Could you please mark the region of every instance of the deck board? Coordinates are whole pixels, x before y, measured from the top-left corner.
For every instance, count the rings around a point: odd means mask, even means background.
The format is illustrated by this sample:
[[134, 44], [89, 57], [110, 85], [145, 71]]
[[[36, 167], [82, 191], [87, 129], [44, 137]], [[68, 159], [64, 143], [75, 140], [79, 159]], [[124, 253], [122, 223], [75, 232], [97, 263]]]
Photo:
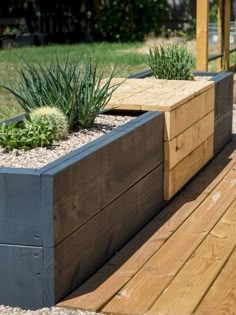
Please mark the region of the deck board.
[[236, 263], [236, 249], [233, 253], [224, 267], [215, 282], [212, 286], [209, 291], [205, 296], [196, 309], [193, 315], [213, 315], [211, 314], [218, 315], [226, 314], [228, 315], [232, 315], [236, 314], [236, 267], [235, 269]]
[[[96, 311], [109, 314], [143, 314], [147, 312], [151, 314], [183, 315], [198, 314], [224, 314], [222, 308], [226, 307], [230, 314], [235, 314], [236, 304], [235, 295], [230, 293], [231, 286], [235, 284], [236, 280], [228, 281], [231, 273], [236, 276], [232, 269], [236, 257], [236, 253], [232, 253], [236, 245], [236, 155], [236, 144], [233, 140], [190, 184], [167, 205], [163, 211], [159, 214], [108, 262], [96, 273], [57, 306]], [[220, 294], [228, 297], [226, 302], [218, 297], [218, 308], [214, 308], [214, 299]], [[227, 281], [227, 286], [222, 288], [223, 281]], [[212, 312], [206, 312], [210, 304]], [[225, 264], [227, 269], [223, 273]], [[214, 309], [221, 310], [217, 313]]]
[[236, 178], [235, 170], [231, 170], [223, 180], [183, 224], [165, 243], [149, 261], [145, 265], [113, 299], [107, 304], [103, 310], [107, 313], [116, 313], [118, 309], [118, 314], [133, 314], [146, 313], [152, 305], [167, 287], [179, 271], [192, 255], [211, 230], [228, 208], [236, 197], [236, 183], [231, 185], [232, 181]]
[[165, 291], [147, 313], [148, 315], [169, 314], [191, 314], [194, 310], [222, 268], [232, 252], [235, 248], [236, 244], [236, 219], [236, 202], [235, 200], [226, 213], [203, 242], [199, 248], [193, 254], [179, 273], [168, 287], [168, 290]]

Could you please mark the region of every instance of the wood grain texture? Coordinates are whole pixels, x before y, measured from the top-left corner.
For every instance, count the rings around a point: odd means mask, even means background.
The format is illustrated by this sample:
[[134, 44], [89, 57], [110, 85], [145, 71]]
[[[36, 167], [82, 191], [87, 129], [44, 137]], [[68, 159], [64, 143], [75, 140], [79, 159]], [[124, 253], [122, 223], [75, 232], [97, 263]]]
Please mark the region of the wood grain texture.
[[231, 170], [220, 183], [204, 201], [200, 205], [197, 209], [171, 237], [165, 243], [151, 258], [143, 267], [115, 296], [102, 310], [108, 313], [133, 314], [141, 314], [147, 312], [152, 305], [167, 287], [182, 267], [188, 260], [218, 221], [226, 211], [236, 197], [236, 189], [235, 170]]
[[165, 169], [164, 188], [164, 200], [168, 200], [176, 194], [180, 189], [184, 185], [212, 158], [213, 154], [213, 136], [211, 136], [206, 140], [197, 148], [193, 151], [185, 158], [173, 168], [171, 170]]
[[236, 161], [236, 154], [235, 150], [236, 146], [236, 141], [231, 141], [211, 162], [210, 164], [205, 167], [203, 171], [199, 174], [187, 185], [186, 189], [193, 191], [200, 194], [209, 194], [216, 185], [226, 176], [229, 171], [234, 165]]
[[[155, 80], [148, 78], [143, 79], [127, 79], [122, 85], [116, 89], [107, 105], [107, 108], [115, 108], [132, 110], [157, 111], [171, 111], [194, 98], [213, 87], [214, 83], [209, 81], [205, 81], [161, 80]], [[134, 85], [137, 87], [141, 85], [143, 87], [139, 91], [133, 92]], [[115, 82], [120, 82], [124, 79], [115, 79]]]
[[173, 280], [165, 291], [146, 314], [152, 315], [165, 314], [191, 314], [197, 306], [200, 301], [209, 288], [231, 254], [236, 245], [236, 240], [235, 236], [236, 232], [236, 202], [234, 202], [200, 246], [193, 254], [190, 260], [185, 265]]
[[68, 307], [82, 309], [87, 309], [95, 311], [99, 311], [139, 270], [166, 241], [199, 205], [207, 196], [201, 195], [199, 196], [192, 192], [188, 191], [184, 191], [161, 212], [146, 226], [105, 265], [82, 285], [58, 305], [62, 307]]
[[[98, 213], [105, 207], [119, 197], [133, 185], [155, 168], [163, 162], [163, 114], [153, 113], [144, 119], [140, 116], [136, 123], [131, 124], [127, 127], [124, 126], [114, 133], [114, 136], [103, 141], [101, 146], [81, 153], [81, 158], [75, 159], [74, 163], [70, 163], [63, 169], [53, 175], [53, 200], [54, 222], [54, 243], [58, 243], [73, 232]], [[139, 148], [142, 143], [142, 149]]]
[[163, 204], [163, 163], [155, 169], [112, 203], [105, 208], [94, 217], [64, 240], [55, 247], [55, 262], [56, 266], [55, 275], [55, 293], [57, 302], [94, 272], [119, 249], [136, 233], [140, 230], [142, 226], [150, 220], [160, 209]]
[[216, 280], [208, 292], [194, 312], [194, 315], [225, 315], [223, 314], [232, 315], [236, 315], [236, 267], [235, 269], [236, 263], [236, 252], [235, 248], [233, 253], [224, 267]]
[[197, 40], [197, 54], [196, 66], [197, 70], [207, 71], [208, 69], [208, 26], [209, 6], [209, 2], [204, 0], [198, 0], [197, 3], [197, 26], [196, 28], [197, 32], [196, 36]]
[[170, 140], [182, 133], [185, 130], [194, 124], [214, 109], [215, 95], [215, 90], [213, 85], [210, 89], [197, 96], [191, 100], [183, 104], [176, 109], [170, 112], [165, 112], [165, 138], [164, 136], [165, 141]]
[[130, 280], [160, 248], [175, 232], [179, 227], [197, 208], [230, 171], [233, 167], [236, 160], [236, 156], [234, 152], [235, 146], [235, 142], [231, 142], [195, 179], [166, 207], [124, 247], [106, 264], [103, 267], [63, 301], [58, 306], [99, 311], [111, 300], [113, 296], [119, 292], [123, 286], [127, 284]]
[[164, 150], [165, 154], [165, 169], [170, 170], [174, 167], [193, 151], [198, 147], [208, 138], [214, 133], [214, 110], [209, 113], [193, 125], [176, 137], [170, 141], [164, 141], [165, 148]]
[[232, 110], [230, 110], [221, 115], [221, 117], [215, 121], [214, 132], [214, 155], [215, 155], [220, 152], [227, 143], [231, 140], [232, 136], [232, 123], [233, 115]]

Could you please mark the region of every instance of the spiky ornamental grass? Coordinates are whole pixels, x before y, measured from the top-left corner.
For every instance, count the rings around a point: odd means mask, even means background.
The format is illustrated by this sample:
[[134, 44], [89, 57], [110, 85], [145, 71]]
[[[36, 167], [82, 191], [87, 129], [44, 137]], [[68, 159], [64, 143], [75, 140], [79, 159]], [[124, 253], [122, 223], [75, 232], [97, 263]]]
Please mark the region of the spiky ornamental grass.
[[168, 45], [153, 46], [152, 48], [149, 48], [148, 61], [147, 63], [156, 78], [160, 79], [177, 80], [192, 80], [192, 71], [195, 63], [195, 59], [193, 55], [189, 52], [185, 46], [178, 44], [170, 44]]
[[90, 125], [98, 114], [103, 111], [112, 94], [119, 84], [111, 86], [111, 82], [115, 75], [114, 69], [109, 76], [107, 81], [102, 87], [101, 83], [103, 74], [98, 74], [97, 69], [97, 65], [91, 60], [86, 59], [81, 55], [77, 64], [72, 63], [68, 56], [64, 65], [60, 64], [57, 58], [53, 58], [49, 65], [43, 63], [38, 65], [26, 64], [24, 68], [19, 71], [21, 80], [17, 89], [10, 86], [2, 86], [15, 95], [17, 101], [26, 113], [30, 113], [34, 109], [44, 106], [58, 107], [67, 117], [69, 125], [69, 129], [72, 130], [79, 125], [82, 127], [86, 127]]

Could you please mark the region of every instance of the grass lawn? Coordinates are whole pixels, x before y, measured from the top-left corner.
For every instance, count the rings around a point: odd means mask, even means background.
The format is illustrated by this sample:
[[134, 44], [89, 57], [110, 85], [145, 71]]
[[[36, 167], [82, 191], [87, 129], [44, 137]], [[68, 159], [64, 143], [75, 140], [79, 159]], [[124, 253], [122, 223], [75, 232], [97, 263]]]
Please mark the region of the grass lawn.
[[[63, 62], [68, 54], [69, 54], [72, 60], [76, 61], [83, 52], [86, 56], [96, 60], [100, 68], [104, 73], [104, 76], [109, 73], [114, 65], [117, 65], [117, 76], [125, 77], [132, 73], [139, 71], [147, 67], [145, 64], [145, 54], [140, 54], [139, 50], [144, 47], [144, 43], [131, 43], [121, 44], [115, 43], [113, 44], [101, 43], [99, 44], [88, 44], [66, 45], [56, 45], [41, 47], [17, 48], [4, 50], [0, 50], [0, 85], [15, 85], [19, 79], [17, 69], [21, 68], [24, 64], [24, 62], [30, 63], [45, 62], [49, 62], [52, 56], [56, 56]], [[23, 112], [17, 104], [13, 96], [3, 88], [0, 88], [0, 121], [14, 116]]]

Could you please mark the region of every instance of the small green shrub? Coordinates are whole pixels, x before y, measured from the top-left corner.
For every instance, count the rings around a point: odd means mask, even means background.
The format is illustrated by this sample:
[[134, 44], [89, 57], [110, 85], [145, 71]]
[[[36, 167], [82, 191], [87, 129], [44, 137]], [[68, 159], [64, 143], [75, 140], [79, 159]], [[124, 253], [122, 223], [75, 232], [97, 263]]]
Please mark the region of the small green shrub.
[[188, 80], [192, 79], [192, 70], [194, 66], [194, 59], [193, 55], [189, 52], [186, 47], [178, 44], [170, 44], [165, 46], [161, 45], [159, 46], [155, 46], [149, 49], [148, 61], [147, 63], [156, 78], [160, 79], [177, 80]]
[[102, 111], [109, 100], [112, 94], [119, 84], [111, 85], [111, 81], [115, 75], [115, 70], [112, 71], [105, 85], [101, 84], [103, 74], [98, 73], [96, 64], [90, 60], [85, 59], [81, 56], [77, 64], [73, 64], [67, 56], [64, 67], [60, 64], [57, 58], [53, 58], [49, 66], [45, 64], [33, 65], [29, 64], [24, 67], [24, 69], [19, 71], [21, 80], [17, 89], [9, 86], [3, 86], [14, 95], [22, 108], [28, 115], [34, 109], [45, 106], [56, 107], [60, 109], [67, 117], [70, 131], [80, 124], [84, 127], [90, 125], [96, 115]]
[[53, 128], [49, 125], [47, 121], [42, 120], [39, 122], [31, 122], [33, 123], [27, 122], [13, 122], [9, 124], [2, 124], [0, 127], [0, 146], [8, 150], [17, 149], [22, 149], [27, 150], [38, 147], [46, 147], [52, 145], [55, 136]]
[[114, 91], [120, 84], [116, 84], [111, 87], [111, 81], [114, 76], [114, 69], [109, 78], [102, 83], [103, 73], [98, 74], [97, 70], [97, 66], [90, 62], [86, 64], [83, 74], [80, 78], [80, 81], [78, 97], [78, 123], [80, 127], [84, 128], [89, 127], [93, 124], [94, 120], [98, 114], [106, 111], [105, 108], [106, 105], [109, 101]]
[[46, 122], [53, 128], [55, 136], [55, 139], [64, 139], [68, 133], [68, 123], [67, 118], [61, 110], [55, 107], [44, 106], [33, 110], [30, 114], [31, 121], [34, 123], [41, 123], [43, 120], [43, 123]]

